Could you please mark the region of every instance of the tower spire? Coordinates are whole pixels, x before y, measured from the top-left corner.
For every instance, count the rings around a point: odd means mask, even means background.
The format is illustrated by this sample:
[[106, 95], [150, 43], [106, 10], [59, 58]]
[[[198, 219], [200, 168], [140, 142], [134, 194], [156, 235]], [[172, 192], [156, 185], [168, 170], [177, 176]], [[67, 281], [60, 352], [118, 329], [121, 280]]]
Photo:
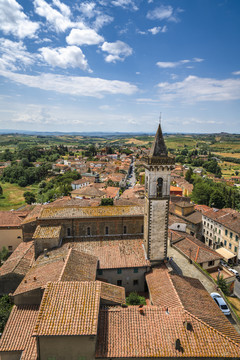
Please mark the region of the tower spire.
[[156, 133], [154, 141], [151, 148], [149, 156], [152, 157], [160, 157], [164, 156], [166, 157], [168, 153], [167, 150], [163, 137], [160, 120], [161, 122], [161, 114], [159, 120], [159, 125]]

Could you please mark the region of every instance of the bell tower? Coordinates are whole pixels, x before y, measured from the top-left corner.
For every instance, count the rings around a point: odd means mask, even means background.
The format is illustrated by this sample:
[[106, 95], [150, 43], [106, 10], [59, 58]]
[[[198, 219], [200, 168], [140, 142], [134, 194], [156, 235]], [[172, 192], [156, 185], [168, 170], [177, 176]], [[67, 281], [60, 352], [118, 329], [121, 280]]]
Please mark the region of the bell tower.
[[170, 193], [170, 181], [171, 171], [174, 167], [174, 159], [168, 156], [167, 148], [164, 141], [160, 124], [159, 124], [156, 135], [149, 154], [144, 160], [145, 174], [145, 198], [144, 221], [144, 241], [148, 257], [152, 264], [158, 263], [164, 260], [167, 256], [168, 221], [168, 217]]

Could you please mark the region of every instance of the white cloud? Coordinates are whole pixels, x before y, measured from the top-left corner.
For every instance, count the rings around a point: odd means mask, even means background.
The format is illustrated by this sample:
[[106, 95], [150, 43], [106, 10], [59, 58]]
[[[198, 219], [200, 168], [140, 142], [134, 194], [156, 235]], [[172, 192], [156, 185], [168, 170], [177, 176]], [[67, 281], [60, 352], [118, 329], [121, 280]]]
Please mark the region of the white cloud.
[[114, 108], [108, 105], [102, 105], [98, 107], [100, 108], [99, 109], [103, 111], [112, 111]]
[[170, 83], [167, 82], [158, 84], [160, 92], [160, 99], [163, 101], [173, 101], [178, 100], [189, 103], [193, 103], [201, 101], [222, 101], [235, 100], [240, 99], [240, 79], [232, 79], [220, 80], [208, 78], [201, 78], [194, 76], [189, 76], [180, 82]]
[[[194, 58], [191, 60], [187, 59], [178, 61], [176, 62], [157, 62], [156, 65], [161, 68], [175, 68], [179, 66], [193, 62], [200, 62], [204, 61], [204, 59]], [[187, 66], [187, 68], [191, 68], [194, 66]]]
[[1, 56], [0, 61], [0, 69], [5, 70], [10, 70], [14, 71], [18, 69], [24, 68], [25, 66], [29, 66], [33, 64], [34, 62], [34, 56], [27, 51], [26, 47], [23, 43], [22, 41], [18, 42], [14, 42], [10, 40], [2, 38], [0, 38], [0, 52]]
[[70, 11], [69, 7], [62, 3], [58, 0], [53, 0], [53, 5], [59, 9], [60, 11], [57, 10], [52, 7], [44, 0], [34, 0], [34, 2], [35, 12], [40, 16], [44, 17], [50, 25], [52, 25], [54, 29], [58, 32], [63, 32], [67, 30], [69, 28], [73, 26], [73, 24], [70, 19], [71, 12]]
[[43, 59], [49, 64], [54, 67], [60, 67], [65, 69], [70, 67], [74, 68], [78, 67], [82, 69], [82, 70], [86, 70], [90, 71], [88, 65], [87, 61], [84, 54], [83, 54], [81, 49], [76, 46], [68, 46], [64, 48], [57, 48], [53, 49], [45, 47], [38, 49], [41, 53]]
[[102, 98], [106, 94], [116, 94], [131, 95], [139, 90], [135, 85], [134, 85], [127, 82], [115, 80], [107, 80], [99, 78], [86, 77], [70, 76], [66, 76], [54, 74], [45, 73], [38, 76], [25, 75], [23, 74], [10, 72], [10, 71], [0, 71], [0, 75], [1, 75], [17, 83], [28, 86], [28, 87], [37, 88], [48, 91], [54, 91], [59, 93], [72, 95], [77, 96], [89, 96], [98, 98]]
[[104, 39], [102, 36], [98, 35], [96, 31], [92, 29], [88, 28], [84, 28], [86, 29], [72, 29], [70, 33], [66, 38], [67, 43], [71, 45], [84, 45], [82, 44], [90, 45], [94, 45], [99, 44], [99, 43], [104, 41]]
[[130, 7], [131, 8], [136, 11], [138, 10], [138, 8], [135, 3], [134, 0], [113, 0], [111, 3], [116, 6], [117, 6], [121, 7], [125, 9]]
[[240, 75], [240, 71], [236, 71], [231, 74], [235, 75]]
[[154, 35], [158, 34], [159, 32], [164, 33], [167, 31], [167, 27], [165, 26], [162, 27], [158, 26], [157, 27], [153, 27], [153, 28], [147, 30], [150, 32]]
[[30, 21], [28, 17], [24, 13], [22, 10], [22, 6], [18, 4], [18, 2], [14, 0], [0, 0], [0, 29], [6, 34], [11, 34], [21, 39], [27, 37], [31, 38], [35, 36], [35, 33], [39, 27], [38, 23]]
[[104, 42], [101, 47], [102, 51], [108, 52], [110, 54], [105, 57], [105, 61], [108, 62], [114, 62], [114, 64], [117, 60], [119, 61], [123, 61], [126, 57], [131, 55], [132, 53], [132, 49], [130, 46], [123, 42], [118, 40], [119, 41], [113, 42], [115, 43]]
[[96, 4], [93, 2], [82, 2], [79, 6], [78, 8], [82, 13], [85, 17], [90, 18], [94, 17], [96, 12], [95, 7], [96, 9]]
[[183, 10], [179, 9], [174, 10], [172, 6], [168, 6], [162, 5], [152, 10], [147, 13], [147, 18], [151, 20], [165, 20], [175, 22], [179, 21], [178, 17], [178, 13], [183, 12], [181, 11]]
[[100, 29], [104, 26], [110, 23], [114, 20], [114, 18], [106, 14], [99, 14], [96, 18], [93, 24], [93, 26], [96, 30]]

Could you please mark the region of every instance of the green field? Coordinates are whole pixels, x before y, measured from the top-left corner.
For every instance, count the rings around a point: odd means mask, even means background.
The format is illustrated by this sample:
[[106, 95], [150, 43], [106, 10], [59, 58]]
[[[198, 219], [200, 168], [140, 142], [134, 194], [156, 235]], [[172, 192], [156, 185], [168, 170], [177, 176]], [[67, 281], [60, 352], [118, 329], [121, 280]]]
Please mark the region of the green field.
[[1, 184], [3, 190], [3, 194], [0, 198], [0, 210], [6, 210], [17, 209], [22, 206], [26, 204], [24, 199], [23, 194], [26, 191], [30, 191], [35, 193], [37, 189], [37, 185], [34, 185], [23, 188], [15, 184], [6, 183], [2, 183], [4, 184]]

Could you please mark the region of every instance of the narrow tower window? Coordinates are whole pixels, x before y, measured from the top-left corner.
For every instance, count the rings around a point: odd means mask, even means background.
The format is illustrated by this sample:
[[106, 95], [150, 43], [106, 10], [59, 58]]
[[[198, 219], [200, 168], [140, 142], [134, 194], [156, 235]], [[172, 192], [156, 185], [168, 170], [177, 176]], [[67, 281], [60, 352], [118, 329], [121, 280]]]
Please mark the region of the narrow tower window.
[[158, 178], [157, 181], [157, 197], [162, 197], [162, 190], [163, 184], [163, 180], [162, 178]]
[[109, 228], [107, 226], [105, 229], [105, 234], [108, 235], [109, 233]]
[[126, 234], [127, 234], [127, 227], [125, 225], [123, 228], [123, 233]]

